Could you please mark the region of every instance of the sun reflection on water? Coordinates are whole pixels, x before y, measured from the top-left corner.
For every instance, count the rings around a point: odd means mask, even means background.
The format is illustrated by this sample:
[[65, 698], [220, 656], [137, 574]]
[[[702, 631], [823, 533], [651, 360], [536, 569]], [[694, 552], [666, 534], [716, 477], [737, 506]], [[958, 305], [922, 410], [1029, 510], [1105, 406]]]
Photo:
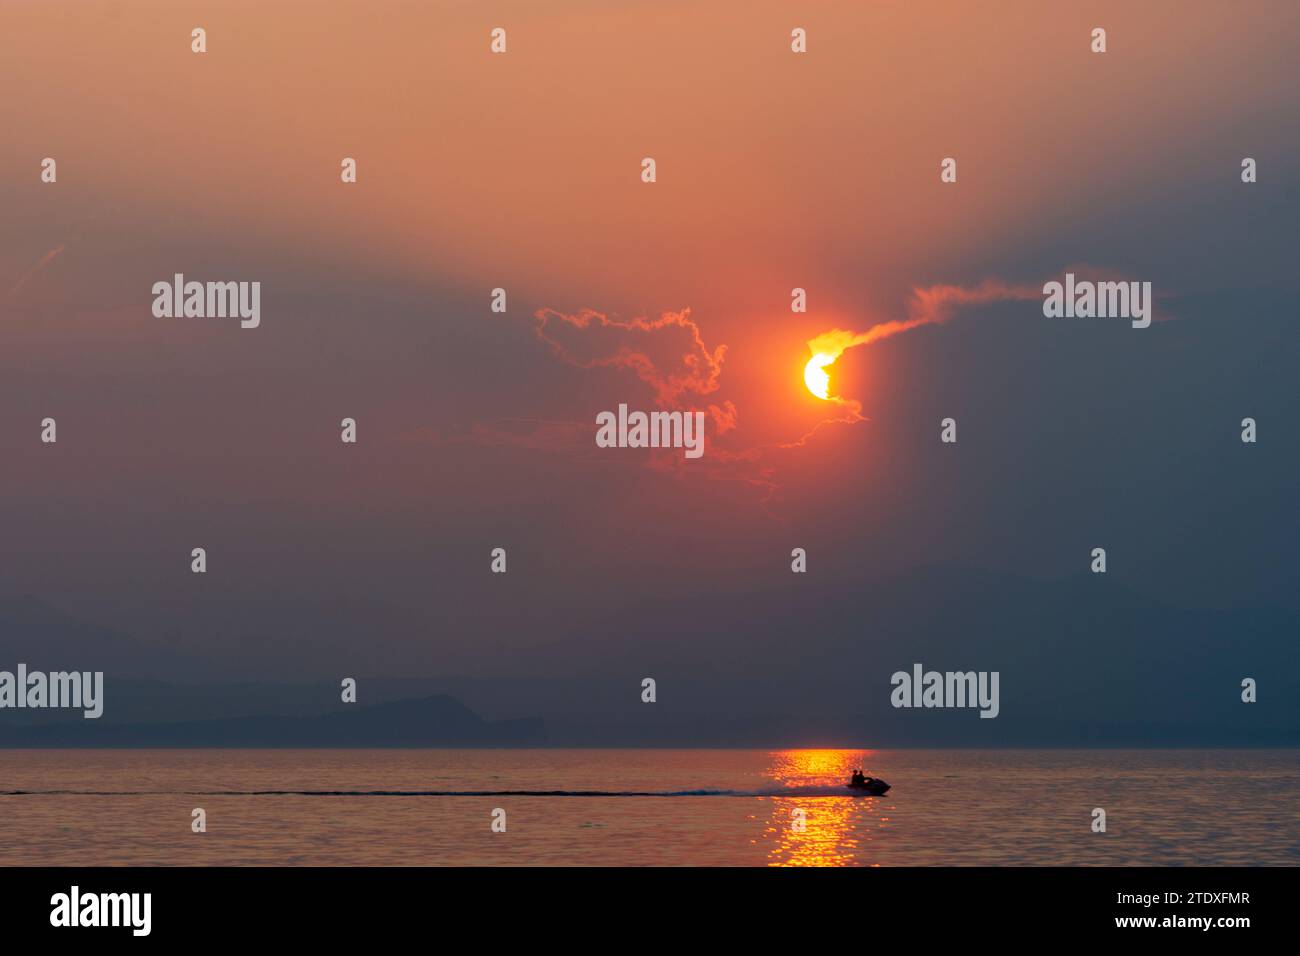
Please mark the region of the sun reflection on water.
[[772, 753], [767, 775], [775, 785], [812, 790], [792, 797], [758, 798], [767, 805], [762, 839], [768, 843], [768, 866], [839, 866], [876, 865], [871, 858], [871, 843], [888, 824], [887, 798], [850, 795], [846, 788], [838, 795], [855, 767], [871, 773], [870, 760], [875, 752], [860, 750], [797, 750]]

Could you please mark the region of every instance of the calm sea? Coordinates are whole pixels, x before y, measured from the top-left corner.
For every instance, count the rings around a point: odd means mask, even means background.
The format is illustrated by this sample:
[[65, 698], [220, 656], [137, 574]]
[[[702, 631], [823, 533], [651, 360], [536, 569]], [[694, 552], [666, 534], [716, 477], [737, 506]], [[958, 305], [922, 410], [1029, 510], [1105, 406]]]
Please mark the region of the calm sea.
[[[674, 865], [951, 865], [1300, 864], [1300, 751], [584, 750], [164, 750], [0, 751], [0, 864], [504, 865], [523, 864]], [[840, 784], [857, 765], [895, 788], [884, 798], [843, 797]], [[1107, 833], [1093, 833], [1089, 827], [1096, 806], [1107, 811]], [[191, 833], [191, 811], [206, 810], [207, 833]], [[506, 810], [506, 833], [491, 832], [492, 813]]]

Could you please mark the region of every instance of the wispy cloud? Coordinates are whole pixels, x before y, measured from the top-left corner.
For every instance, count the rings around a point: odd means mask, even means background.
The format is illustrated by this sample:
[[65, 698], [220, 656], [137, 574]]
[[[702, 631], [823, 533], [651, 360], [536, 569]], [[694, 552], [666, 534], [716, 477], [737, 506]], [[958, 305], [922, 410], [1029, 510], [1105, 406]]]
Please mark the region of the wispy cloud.
[[23, 288], [34, 276], [53, 262], [66, 250], [66, 243], [57, 246], [47, 252], [24, 274], [17, 280], [9, 290], [7, 296], [11, 302]]
[[720, 382], [727, 348], [724, 344], [710, 350], [688, 308], [677, 312], [664, 312], [657, 318], [616, 319], [589, 308], [570, 315], [548, 308], [535, 313], [535, 332], [560, 360], [580, 368], [621, 368], [631, 371], [652, 390], [655, 403], [664, 409], [705, 410], [711, 415], [716, 435], [734, 429], [738, 412], [731, 400], [699, 406], [690, 399], [716, 393]]

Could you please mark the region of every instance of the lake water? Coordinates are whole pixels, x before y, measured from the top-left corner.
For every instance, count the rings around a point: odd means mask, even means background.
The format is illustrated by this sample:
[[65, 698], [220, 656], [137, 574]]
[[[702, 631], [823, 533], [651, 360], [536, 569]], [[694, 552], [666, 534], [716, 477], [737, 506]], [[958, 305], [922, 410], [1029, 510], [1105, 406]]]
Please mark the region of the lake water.
[[[507, 865], [1192, 865], [1300, 864], [1300, 751], [889, 750], [311, 750], [0, 750], [0, 864]], [[894, 785], [883, 798], [844, 797], [842, 783], [857, 765]], [[191, 810], [206, 810], [207, 833], [191, 833]], [[1091, 832], [1092, 810], [1106, 809], [1107, 833]], [[506, 810], [506, 833], [491, 832], [492, 813]], [[565, 791], [559, 795], [524, 795], [517, 791]]]

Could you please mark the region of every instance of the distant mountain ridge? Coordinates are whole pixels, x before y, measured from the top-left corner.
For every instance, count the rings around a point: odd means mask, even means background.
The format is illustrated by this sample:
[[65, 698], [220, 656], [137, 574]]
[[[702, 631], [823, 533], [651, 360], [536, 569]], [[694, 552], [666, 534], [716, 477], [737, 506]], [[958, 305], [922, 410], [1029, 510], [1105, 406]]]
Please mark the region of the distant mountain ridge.
[[200, 656], [140, 642], [109, 628], [85, 622], [33, 596], [24, 595], [0, 599], [0, 669], [12, 669], [19, 661], [43, 670], [103, 671], [111, 675], [125, 670], [135, 677], [149, 678], [172, 677], [187, 673], [214, 673], [213, 663]]
[[[240, 741], [271, 739], [410, 740], [406, 730], [293, 723], [334, 713], [357, 717], [361, 705], [340, 703], [338, 675], [353, 674], [367, 707], [444, 695], [490, 721], [524, 720], [489, 732], [445, 710], [447, 735], [414, 736], [430, 746], [493, 746], [503, 738], [530, 746], [764, 746], [969, 747], [1300, 746], [1300, 612], [1288, 607], [1258, 605], [1203, 608], [1171, 605], [1138, 592], [1121, 576], [1101, 573], [1039, 580], [985, 569], [947, 565], [856, 579], [776, 574], [747, 591], [651, 596], [577, 619], [558, 636], [544, 631], [494, 639], [493, 646], [508, 649], [511, 672], [485, 658], [482, 673], [442, 674], [411, 666], [398, 678], [359, 672], [355, 648], [345, 661], [306, 653], [293, 671], [258, 669], [243, 679], [235, 654], [217, 671], [188, 658], [162, 678], [141, 678], [155, 651], [109, 630], [79, 624], [34, 600], [0, 601], [0, 668], [85, 669], [105, 662], [105, 712], [97, 722], [66, 711], [0, 710], [0, 746], [15, 738], [19, 725], [97, 723], [98, 730], [41, 731], [49, 741], [78, 739], [111, 746], [115, 740]], [[889, 675], [917, 664], [939, 671], [999, 671], [1002, 704], [997, 719], [981, 719], [971, 710], [893, 708]], [[422, 649], [470, 644], [484, 636], [471, 624], [435, 635], [384, 627], [367, 636], [370, 645], [387, 653], [416, 641]], [[1243, 703], [1240, 684], [1247, 676], [1258, 682], [1258, 702]], [[658, 702], [642, 703], [641, 680], [656, 679]], [[527, 731], [528, 722], [544, 722], [544, 736]], [[144, 731], [143, 726], [171, 725], [167, 732]]]
[[458, 701], [443, 694], [373, 705], [350, 705], [343, 710], [309, 717], [276, 716], [227, 718], [163, 723], [112, 723], [82, 719], [21, 727], [6, 727], [0, 722], [0, 746], [41, 748], [50, 747], [337, 747], [441, 747], [526, 746], [546, 743], [545, 730], [541, 720], [486, 721]]

